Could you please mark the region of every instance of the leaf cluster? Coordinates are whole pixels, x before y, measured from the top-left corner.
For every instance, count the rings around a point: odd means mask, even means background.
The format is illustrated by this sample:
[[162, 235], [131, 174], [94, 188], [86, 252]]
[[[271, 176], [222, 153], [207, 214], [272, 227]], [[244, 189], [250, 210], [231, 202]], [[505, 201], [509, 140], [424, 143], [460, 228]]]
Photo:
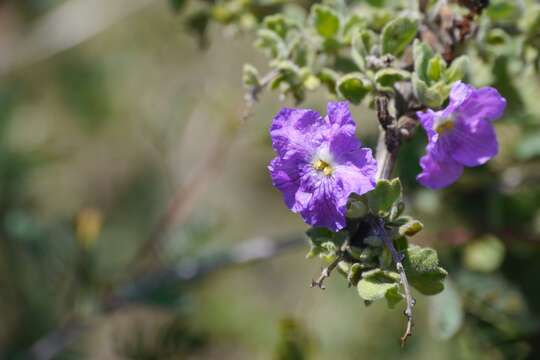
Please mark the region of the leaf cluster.
[[400, 288], [400, 278], [389, 250], [375, 228], [376, 221], [382, 219], [395, 248], [402, 257], [405, 271], [412, 286], [424, 295], [434, 295], [443, 290], [443, 281], [448, 273], [440, 265], [436, 251], [430, 248], [409, 244], [409, 239], [424, 228], [421, 222], [403, 214], [405, 207], [401, 200], [402, 191], [400, 182], [398, 178], [391, 180], [380, 180], [374, 190], [363, 196], [352, 195], [349, 200], [347, 216], [348, 222], [346, 229], [336, 233], [324, 228], [312, 228], [306, 231], [312, 245], [307, 257], [310, 258], [318, 256], [329, 264], [339, 258], [338, 269], [347, 279], [350, 286], [356, 286], [360, 297], [368, 304], [376, 300], [385, 299], [391, 309], [404, 298]]

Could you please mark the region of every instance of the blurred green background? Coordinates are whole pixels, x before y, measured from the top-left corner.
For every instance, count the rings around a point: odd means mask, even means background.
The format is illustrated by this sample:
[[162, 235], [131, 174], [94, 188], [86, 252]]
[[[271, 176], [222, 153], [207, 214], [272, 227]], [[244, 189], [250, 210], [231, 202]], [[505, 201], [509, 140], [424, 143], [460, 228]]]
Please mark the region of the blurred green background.
[[[366, 307], [355, 292], [335, 275], [324, 293], [308, 286], [321, 269], [318, 261], [303, 259], [308, 247], [302, 236], [307, 226], [284, 206], [280, 193], [272, 187], [266, 168], [273, 155], [267, 130], [273, 115], [283, 105], [273, 93], [264, 94], [254, 108], [254, 115], [243, 123], [242, 64], [248, 62], [264, 68], [264, 59], [253, 47], [251, 34], [234, 34], [232, 29], [211, 24], [204, 50], [166, 1], [0, 0], [0, 358], [11, 359], [422, 359], [494, 359], [539, 358], [540, 338], [537, 316], [540, 309], [540, 145], [540, 78], [514, 70], [503, 54], [493, 65], [476, 64], [478, 70], [488, 74], [475, 85], [496, 84], [511, 103], [506, 118], [497, 123], [502, 153], [485, 167], [467, 170], [465, 176], [451, 189], [436, 193], [419, 188], [414, 179], [425, 141], [421, 132], [402, 150], [398, 172], [406, 186], [407, 203], [426, 228], [414, 241], [438, 248], [442, 264], [450, 273], [446, 291], [432, 298], [417, 296], [415, 332], [404, 350], [398, 346], [404, 320], [400, 306], [389, 311], [383, 303]], [[378, 132], [373, 110], [356, 106], [353, 110], [362, 142], [373, 147]], [[316, 91], [302, 104], [324, 112], [326, 97]], [[245, 263], [260, 252], [267, 259]]]

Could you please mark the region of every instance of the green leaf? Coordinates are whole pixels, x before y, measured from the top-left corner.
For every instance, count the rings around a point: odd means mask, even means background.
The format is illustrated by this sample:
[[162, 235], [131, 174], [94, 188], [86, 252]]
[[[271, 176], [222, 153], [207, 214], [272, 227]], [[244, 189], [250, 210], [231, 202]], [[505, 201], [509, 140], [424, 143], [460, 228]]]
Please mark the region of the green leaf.
[[385, 54], [392, 54], [398, 56], [402, 54], [405, 49], [412, 41], [415, 37], [418, 30], [418, 21], [409, 17], [402, 16], [393, 20], [386, 25], [383, 30], [381, 39], [382, 53]]
[[357, 285], [357, 289], [359, 294], [361, 298], [367, 301], [373, 301], [381, 299], [385, 297], [387, 292], [398, 288], [400, 284], [394, 283], [379, 283], [364, 279], [361, 279]]
[[367, 19], [356, 14], [353, 14], [345, 20], [344, 31], [343, 30], [345, 41], [349, 42], [352, 41], [353, 34], [358, 33], [361, 29], [365, 29], [367, 25]]
[[395, 18], [395, 13], [387, 9], [381, 9], [370, 13], [369, 22], [369, 27], [378, 32], [382, 32], [383, 28], [391, 21]]
[[438, 81], [441, 77], [443, 73], [443, 72], [446, 68], [446, 63], [443, 59], [438, 53], [437, 55], [430, 59], [428, 63], [427, 70], [427, 74], [428, 78], [432, 81]]
[[506, 44], [512, 41], [510, 36], [504, 30], [497, 28], [490, 30], [485, 38], [485, 42], [490, 45], [497, 46]]
[[439, 265], [438, 257], [436, 251], [430, 248], [422, 248], [418, 246], [412, 245], [407, 249], [405, 259], [403, 263], [408, 279], [412, 286], [425, 295], [433, 295], [441, 292], [444, 288], [443, 280], [447, 277], [447, 272], [441, 267]]
[[305, 89], [304, 82], [310, 74], [308, 70], [304, 68], [300, 68], [291, 61], [288, 60], [272, 61], [271, 66], [279, 70], [279, 73], [270, 84], [271, 89], [275, 89], [279, 88], [282, 93], [287, 94], [291, 94], [295, 99], [298, 102], [302, 101], [305, 96]]
[[369, 208], [366, 202], [363, 197], [357, 196], [354, 194], [349, 197], [346, 216], [349, 218], [360, 218], [364, 216], [369, 212]]
[[255, 43], [256, 47], [264, 51], [269, 57], [273, 58], [284, 57], [286, 53], [286, 48], [285, 44], [278, 34], [272, 30], [266, 29], [260, 29], [257, 33], [257, 39]]
[[369, 92], [372, 88], [371, 84], [362, 74], [358, 73], [352, 73], [342, 77], [337, 84], [337, 90], [339, 95], [354, 104], [359, 104]]
[[336, 94], [336, 90], [337, 82], [339, 78], [339, 74], [333, 70], [328, 68], [323, 68], [318, 75], [318, 77], [322, 84], [323, 84], [327, 87], [328, 91], [332, 94]]
[[471, 270], [482, 272], [492, 272], [498, 269], [504, 260], [506, 251], [503, 243], [497, 238], [493, 236], [486, 236], [466, 245], [463, 255], [463, 261], [465, 266]]
[[[361, 298], [367, 301], [375, 301], [386, 297], [388, 301], [389, 305], [397, 303], [398, 292], [399, 288], [399, 274], [379, 269], [376, 269], [362, 273], [362, 279], [358, 282], [357, 287], [358, 292]], [[388, 296], [386, 295], [388, 291], [392, 292]]]
[[406, 251], [409, 245], [408, 242], [407, 238], [404, 236], [400, 236], [398, 237], [393, 239], [393, 241], [396, 251], [397, 251], [401, 253]]
[[264, 18], [263, 25], [266, 28], [274, 32], [279, 36], [284, 39], [286, 36], [290, 28], [294, 26], [293, 22], [289, 21], [281, 14], [274, 14], [276, 15], [271, 15]]
[[350, 246], [348, 252], [353, 258], [359, 260], [363, 266], [364, 265], [370, 263], [374, 264], [381, 253], [381, 248], [367, 247], [359, 248], [354, 246]]
[[455, 59], [445, 73], [447, 82], [451, 84], [452, 83], [463, 79], [466, 73], [468, 67], [469, 61], [468, 57], [464, 55], [459, 57]]
[[385, 4], [385, 0], [367, 0], [367, 3], [372, 6], [375, 7], [383, 7]]
[[429, 80], [427, 75], [428, 69], [428, 65], [430, 60], [433, 56], [433, 52], [430, 46], [416, 39], [413, 45], [413, 49], [414, 67], [416, 76], [421, 80], [425, 82]]
[[329, 53], [337, 54], [341, 48], [343, 46], [342, 45], [337, 39], [333, 38], [325, 38], [322, 43], [322, 48], [324, 52]]
[[432, 272], [418, 275], [411, 276], [410, 281], [411, 285], [421, 293], [425, 295], [434, 295], [439, 293], [444, 290], [444, 280], [448, 274], [443, 268], [440, 267]]
[[259, 79], [259, 75], [258, 71], [255, 67], [250, 64], [244, 64], [243, 71], [243, 80], [244, 86], [249, 88], [258, 87], [260, 84]]
[[375, 81], [382, 86], [389, 87], [393, 86], [397, 82], [407, 80], [410, 78], [410, 73], [403, 70], [390, 68], [386, 68], [378, 71], [375, 75]]
[[337, 35], [339, 31], [340, 27], [340, 19], [337, 13], [332, 9], [326, 6], [317, 4], [312, 7], [312, 11], [311, 16], [313, 24], [318, 34], [325, 38], [331, 38]]
[[334, 240], [334, 235], [335, 233], [328, 229], [326, 228], [318, 227], [316, 228], [311, 228], [306, 231], [306, 234], [311, 240], [314, 244], [320, 245], [325, 242]]
[[447, 340], [453, 337], [460, 329], [464, 320], [464, 312], [461, 299], [458, 293], [450, 281], [446, 280], [444, 286], [444, 291], [437, 295], [430, 298], [429, 307], [429, 324], [431, 332], [435, 337], [441, 340]]
[[368, 271], [363, 273], [363, 278], [369, 280], [379, 282], [399, 282], [400, 280], [400, 275], [396, 272], [379, 269], [373, 269], [375, 270]]
[[390, 309], [392, 309], [405, 297], [399, 291], [399, 286], [395, 286], [387, 290], [385, 294], [385, 299], [387, 300], [387, 304]]
[[335, 257], [338, 250], [341, 247], [348, 235], [346, 229], [336, 233], [326, 228], [318, 227], [316, 228], [311, 228], [306, 231], [306, 235], [310, 238], [311, 246], [310, 252], [306, 256], [307, 258], [311, 258], [315, 256], [320, 256], [323, 258], [330, 258]]
[[407, 251], [407, 255], [408, 264], [414, 272], [421, 273], [427, 273], [435, 271], [439, 265], [438, 256], [435, 250], [431, 248], [427, 247], [423, 248], [415, 245], [411, 245]]
[[366, 64], [365, 57], [367, 53], [359, 33], [352, 38], [351, 49], [351, 55], [352, 59], [358, 68], [363, 72], [366, 68]]
[[398, 201], [401, 195], [401, 184], [399, 178], [395, 178], [391, 180], [380, 180], [378, 181], [375, 189], [367, 194], [368, 202], [371, 211], [378, 215], [383, 216], [387, 215], [390, 211], [395, 202]]
[[487, 8], [486, 13], [488, 17], [492, 20], [496, 22], [508, 22], [516, 20], [520, 13], [518, 2], [514, 0], [491, 0], [490, 6]]

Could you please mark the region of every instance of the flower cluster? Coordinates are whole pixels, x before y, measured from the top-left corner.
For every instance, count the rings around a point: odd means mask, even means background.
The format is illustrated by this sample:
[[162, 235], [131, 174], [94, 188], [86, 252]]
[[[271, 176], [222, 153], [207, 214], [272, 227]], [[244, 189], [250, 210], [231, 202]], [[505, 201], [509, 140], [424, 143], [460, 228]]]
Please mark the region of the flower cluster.
[[273, 147], [278, 156], [271, 161], [269, 168], [274, 186], [283, 192], [286, 205], [294, 212], [300, 213], [304, 220], [312, 226], [324, 227], [337, 231], [345, 227], [345, 216], [348, 198], [351, 193], [363, 194], [375, 188], [376, 163], [369, 148], [363, 148], [355, 135], [355, 124], [346, 102], [329, 102], [325, 118], [313, 110], [284, 108], [274, 118], [270, 131]]
[[[274, 186], [283, 192], [286, 205], [294, 212], [299, 213], [309, 225], [339, 231], [347, 225], [345, 217], [349, 196], [353, 193], [361, 195], [374, 189], [376, 184], [375, 174], [377, 166], [369, 148], [363, 148], [355, 135], [355, 124], [346, 102], [329, 102], [325, 118], [313, 110], [284, 108], [274, 118], [270, 131], [273, 147], [278, 156], [270, 162], [269, 168]], [[461, 82], [456, 82], [451, 89], [449, 104], [445, 109], [438, 111], [429, 110], [416, 113], [428, 136], [427, 154], [421, 158], [422, 171], [417, 178], [422, 185], [435, 189], [446, 187], [457, 180], [463, 172], [463, 168], [482, 165], [498, 153], [498, 144], [496, 134], [491, 121], [501, 117], [506, 107], [506, 101], [494, 88], [488, 87], [477, 89]]]
[[446, 187], [457, 180], [463, 172], [464, 167], [472, 167], [482, 165], [498, 153], [498, 144], [496, 134], [491, 121], [501, 117], [506, 107], [506, 101], [493, 87], [486, 87], [478, 89], [461, 82], [456, 82], [451, 89], [449, 105], [444, 109], [436, 112], [430, 109], [425, 112], [418, 112], [417, 115], [428, 136], [427, 154], [421, 158], [421, 166], [423, 170], [417, 177], [418, 181], [424, 186], [435, 189]]

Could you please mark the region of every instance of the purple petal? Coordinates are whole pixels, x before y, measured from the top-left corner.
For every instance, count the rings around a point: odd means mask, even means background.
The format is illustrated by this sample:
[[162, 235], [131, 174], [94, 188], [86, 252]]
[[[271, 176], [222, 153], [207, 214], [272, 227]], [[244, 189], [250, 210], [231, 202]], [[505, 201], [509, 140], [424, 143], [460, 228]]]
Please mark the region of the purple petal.
[[362, 148], [360, 141], [355, 137], [341, 134], [332, 139], [330, 150], [334, 157], [335, 164], [335, 172], [333, 175], [336, 180], [336, 184], [343, 193], [342, 197], [344, 197], [346, 202], [349, 195], [353, 192], [361, 195], [375, 188], [375, 175], [377, 168], [376, 162], [372, 155], [371, 149], [367, 148]]
[[304, 175], [304, 171], [306, 164], [305, 158], [298, 153], [294, 153], [282, 158], [277, 157], [272, 160], [268, 167], [271, 175], [273, 185], [281, 191], [282, 191], [286, 205], [291, 210], [295, 207], [296, 203], [295, 197], [300, 185], [299, 179]]
[[355, 123], [351, 114], [350, 111], [348, 102], [343, 101], [341, 102], [329, 102], [327, 106], [327, 117], [330, 124], [333, 125], [335, 124], [341, 127], [347, 127], [351, 126], [355, 127]]
[[344, 228], [346, 224], [345, 214], [346, 212], [346, 202], [337, 197], [334, 181], [333, 177], [319, 177], [312, 187], [299, 190], [296, 195], [296, 200], [298, 204], [303, 204], [303, 208], [300, 211], [300, 213], [307, 224], [318, 227], [325, 227], [333, 231], [338, 231]]
[[468, 84], [458, 81], [453, 84], [450, 92], [449, 99], [450, 99], [449, 104], [449, 108], [456, 108], [460, 106], [464, 101], [468, 99], [475, 90], [476, 89], [472, 86]]
[[443, 147], [440, 143], [428, 145], [427, 150], [427, 154], [421, 158], [420, 163], [423, 171], [417, 176], [417, 180], [424, 186], [434, 189], [438, 189], [446, 187], [456, 181], [463, 174], [463, 166], [450, 157], [445, 154], [444, 149], [440, 149]]
[[497, 155], [498, 151], [498, 144], [496, 134], [493, 126], [490, 122], [485, 120], [470, 121], [464, 121], [460, 119], [455, 124], [453, 131], [447, 135], [450, 148], [452, 148], [451, 155], [456, 161], [466, 166], [472, 167], [481, 165], [485, 163], [490, 159]]
[[428, 139], [430, 143], [434, 141], [436, 137], [436, 133], [434, 129], [434, 124], [436, 113], [430, 109], [426, 109], [428, 110], [424, 112], [417, 112], [417, 116], [422, 126], [426, 132], [428, 136]]
[[270, 130], [273, 148], [280, 156], [292, 149], [308, 152], [312, 151], [318, 140], [317, 134], [317, 129], [324, 122], [319, 113], [312, 110], [284, 108], [274, 117]]
[[484, 120], [491, 121], [500, 118], [503, 114], [506, 107], [506, 99], [502, 97], [496, 89], [491, 87], [485, 87], [474, 91], [471, 95], [460, 107], [459, 112], [463, 118], [471, 120]]

